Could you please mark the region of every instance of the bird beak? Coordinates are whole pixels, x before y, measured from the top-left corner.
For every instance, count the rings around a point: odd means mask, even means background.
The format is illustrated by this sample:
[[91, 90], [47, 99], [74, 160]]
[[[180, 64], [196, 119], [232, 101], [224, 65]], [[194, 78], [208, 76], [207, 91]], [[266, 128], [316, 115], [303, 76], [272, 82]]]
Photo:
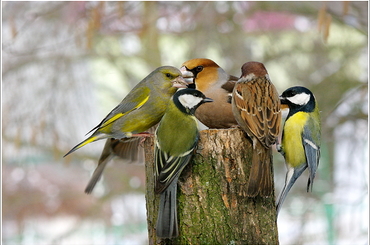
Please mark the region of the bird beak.
[[281, 109], [283, 110], [289, 108], [288, 103], [287, 104], [288, 100], [286, 98], [279, 96], [280, 101], [281, 105]]
[[285, 97], [279, 96], [279, 97], [281, 104], [287, 104], [287, 101]]
[[173, 80], [173, 85], [171, 86], [178, 88], [186, 88], [188, 87], [188, 83], [186, 82], [182, 76], [179, 76]]
[[182, 66], [180, 69], [181, 72], [183, 77], [188, 84], [193, 84], [194, 82], [194, 74], [190, 71], [187, 70], [186, 66]]
[[203, 103], [211, 102], [215, 101], [213, 99], [209, 98], [205, 98], [204, 100], [203, 98]]

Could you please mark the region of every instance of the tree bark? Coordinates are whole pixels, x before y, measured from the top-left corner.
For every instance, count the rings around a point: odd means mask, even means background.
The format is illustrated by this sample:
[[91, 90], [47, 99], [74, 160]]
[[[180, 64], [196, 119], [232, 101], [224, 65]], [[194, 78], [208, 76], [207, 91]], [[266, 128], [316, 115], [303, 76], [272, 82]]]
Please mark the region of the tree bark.
[[143, 13], [141, 22], [143, 26], [139, 36], [140, 36], [142, 49], [141, 54], [143, 59], [146, 63], [150, 65], [150, 70], [153, 70], [158, 67], [162, 65], [161, 54], [160, 48], [159, 41], [160, 34], [156, 24], [160, 14], [158, 11], [158, 7], [159, 3], [154, 1], [143, 1]]
[[[252, 146], [251, 142], [240, 129], [236, 129], [206, 130], [201, 131], [197, 152], [187, 167], [183, 170], [178, 183], [178, 196], [177, 201], [178, 205], [179, 237], [172, 239], [166, 239], [162, 240], [156, 237], [155, 227], [158, 211], [159, 195], [154, 195], [154, 181], [153, 138], [149, 138], [145, 142], [146, 174], [147, 178], [146, 191], [147, 218], [150, 244], [278, 244], [278, 237], [274, 194], [267, 198], [260, 197], [252, 198], [244, 196], [250, 168], [252, 155]], [[270, 163], [272, 169], [272, 157], [270, 153]]]

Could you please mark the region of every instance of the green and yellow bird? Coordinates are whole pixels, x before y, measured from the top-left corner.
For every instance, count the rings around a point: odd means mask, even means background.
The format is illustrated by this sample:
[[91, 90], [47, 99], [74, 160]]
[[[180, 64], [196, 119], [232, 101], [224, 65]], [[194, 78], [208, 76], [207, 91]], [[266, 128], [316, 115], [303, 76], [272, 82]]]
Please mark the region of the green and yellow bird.
[[199, 136], [197, 120], [194, 115], [195, 111], [201, 104], [214, 101], [207, 97], [201, 92], [197, 90], [188, 88], [177, 91], [174, 95], [168, 106], [167, 110], [159, 124], [155, 134], [156, 135], [154, 156], [155, 162], [155, 192], [160, 195], [159, 211], [157, 220], [156, 231], [157, 236], [161, 238], [172, 238], [178, 236], [177, 211], [176, 198], [178, 178], [185, 166], [189, 163], [197, 144]]
[[[161, 119], [167, 107], [169, 101], [178, 88], [186, 88], [188, 84], [183, 78], [179, 69], [171, 66], [163, 66], [156, 69], [135, 86], [121, 102], [118, 106], [116, 106], [99, 124], [88, 133], [94, 131], [91, 136], [71, 149], [65, 156], [90, 143], [102, 139], [109, 138], [118, 139], [125, 142], [130, 141], [132, 137], [139, 137], [144, 135], [141, 134], [158, 123]], [[100, 177], [108, 158], [109, 152], [104, 153], [104, 150], [102, 156], [95, 174], [90, 182], [86, 192], [90, 192]], [[113, 140], [108, 140], [106, 146], [111, 144]]]
[[278, 148], [284, 157], [287, 170], [284, 187], [279, 195], [276, 208], [278, 213], [288, 193], [295, 182], [308, 167], [309, 177], [307, 185], [307, 191], [312, 190], [312, 186], [319, 163], [320, 153], [321, 127], [319, 108], [312, 92], [307, 88], [300, 86], [295, 86], [284, 91], [280, 97], [281, 104], [289, 106], [289, 111], [283, 128], [282, 143]]

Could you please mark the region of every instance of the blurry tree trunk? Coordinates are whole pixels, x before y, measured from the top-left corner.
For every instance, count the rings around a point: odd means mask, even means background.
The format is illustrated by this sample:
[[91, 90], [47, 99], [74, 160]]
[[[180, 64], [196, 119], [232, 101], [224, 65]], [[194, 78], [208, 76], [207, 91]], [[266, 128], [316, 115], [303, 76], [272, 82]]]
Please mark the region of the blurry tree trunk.
[[150, 69], [154, 69], [162, 65], [161, 62], [161, 57], [159, 43], [159, 34], [157, 26], [157, 20], [159, 15], [158, 12], [158, 2], [152, 1], [143, 1], [144, 8], [144, 12], [142, 16], [142, 21], [143, 27], [140, 34], [142, 50], [142, 57], [146, 62], [146, 63], [151, 65]]
[[179, 180], [177, 201], [178, 205], [179, 237], [171, 240], [167, 239], [161, 240], [155, 236], [155, 227], [158, 211], [159, 195], [154, 194], [154, 185], [153, 178], [154, 174], [153, 157], [153, 137], [145, 141], [147, 187], [146, 194], [147, 216], [150, 244], [278, 244], [278, 237], [274, 195], [267, 198], [258, 197], [250, 199], [244, 195], [249, 172], [252, 153], [251, 143], [240, 129], [226, 129], [224, 130], [201, 130], [197, 153], [183, 172]]

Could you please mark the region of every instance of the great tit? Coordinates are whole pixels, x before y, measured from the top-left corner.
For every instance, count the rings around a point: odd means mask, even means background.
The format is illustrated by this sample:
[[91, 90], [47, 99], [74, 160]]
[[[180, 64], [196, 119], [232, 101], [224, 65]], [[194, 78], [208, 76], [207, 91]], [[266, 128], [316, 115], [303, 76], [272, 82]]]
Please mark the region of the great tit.
[[185, 61], [180, 69], [185, 80], [193, 83], [188, 87], [193, 87], [205, 94], [208, 97], [212, 98], [214, 102], [206, 104], [199, 108], [195, 113], [196, 118], [206, 126], [209, 128], [228, 128], [238, 126], [232, 112], [231, 101], [231, 94], [238, 79], [237, 77], [227, 74], [224, 70], [213, 61], [209, 59], [201, 58], [198, 58]]
[[287, 170], [284, 187], [279, 195], [276, 208], [278, 213], [289, 191], [299, 176], [308, 168], [309, 176], [307, 186], [307, 193], [310, 189], [312, 192], [312, 187], [316, 172], [319, 163], [320, 153], [321, 126], [319, 109], [313, 93], [307, 88], [300, 86], [295, 86], [284, 91], [280, 97], [282, 104], [289, 106], [289, 111], [283, 128], [282, 143], [278, 149], [284, 157]]
[[262, 63], [256, 62], [247, 62], [242, 67], [242, 74], [234, 88], [232, 98], [232, 107], [235, 118], [239, 125], [247, 134], [252, 139], [253, 145], [253, 150], [252, 163], [247, 186], [246, 195], [250, 197], [254, 197], [258, 195], [265, 197], [272, 195], [274, 189], [271, 172], [272, 168], [268, 158], [271, 153], [271, 145], [276, 143], [280, 129], [281, 119], [281, 112], [279, 96], [277, 90], [270, 80], [269, 76], [265, 67]]
[[182, 89], [176, 92], [171, 100], [165, 113], [157, 128], [155, 135], [156, 136], [154, 157], [155, 161], [155, 193], [160, 194], [160, 200], [158, 217], [156, 227], [156, 233], [159, 238], [172, 238], [178, 236], [177, 211], [176, 199], [177, 187], [177, 181], [184, 167], [189, 163], [197, 144], [199, 136], [198, 127], [194, 114], [196, 109], [204, 103], [212, 102], [212, 99], [208, 98], [201, 92], [194, 89], [189, 88], [187, 89]]

